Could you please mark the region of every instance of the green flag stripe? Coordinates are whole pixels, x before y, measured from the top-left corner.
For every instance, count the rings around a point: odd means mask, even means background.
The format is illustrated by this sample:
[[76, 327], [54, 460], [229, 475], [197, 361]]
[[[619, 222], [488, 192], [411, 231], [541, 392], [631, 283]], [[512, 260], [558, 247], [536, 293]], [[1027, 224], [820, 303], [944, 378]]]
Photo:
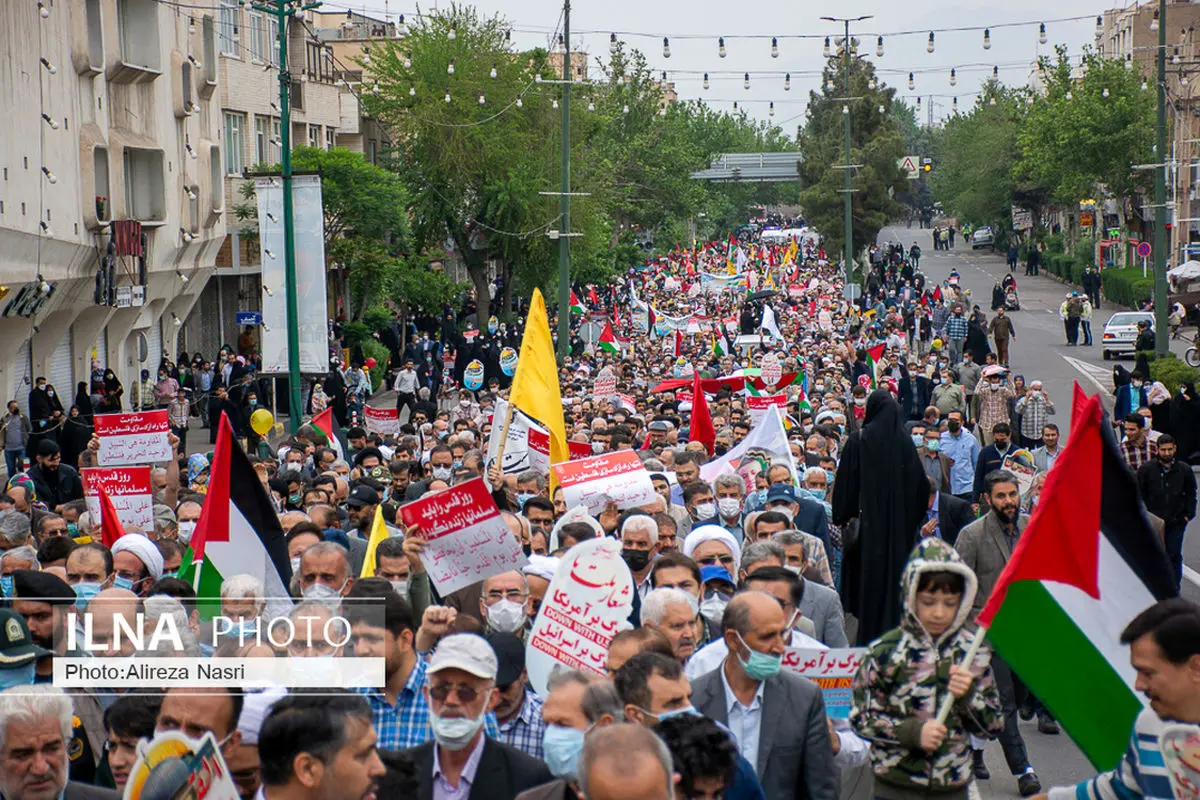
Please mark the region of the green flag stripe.
[[1143, 705], [1122, 678], [1053, 598], [1040, 581], [1019, 581], [1009, 587], [1004, 603], [994, 618], [987, 636], [995, 650], [1051, 712], [1098, 770], [1108, 770], [1116, 765], [1126, 750], [1130, 732]]
[[[197, 593], [197, 598], [205, 598], [197, 600], [197, 607], [200, 619], [207, 622], [219, 614], [221, 609], [219, 600], [221, 585], [224, 579], [210, 560], [206, 556], [203, 563], [198, 566], [200, 570], [200, 581]], [[194, 570], [198, 567], [194, 562], [194, 555], [190, 547], [185, 552], [179, 578], [190, 585], [194, 585]]]

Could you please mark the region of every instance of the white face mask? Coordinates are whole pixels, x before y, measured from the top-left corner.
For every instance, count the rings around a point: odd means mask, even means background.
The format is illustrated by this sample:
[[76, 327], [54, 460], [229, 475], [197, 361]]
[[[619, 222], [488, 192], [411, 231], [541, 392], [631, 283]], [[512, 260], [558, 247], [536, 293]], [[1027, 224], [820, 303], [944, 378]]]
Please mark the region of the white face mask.
[[390, 582], [393, 591], [402, 597], [407, 597], [408, 580], [396, 580]]
[[498, 633], [514, 633], [523, 627], [527, 618], [524, 605], [506, 599], [502, 599], [487, 608], [486, 616], [489, 627]]
[[697, 520], [707, 520], [713, 518], [716, 514], [716, 505], [711, 501], [706, 501], [695, 506], [695, 516]]
[[453, 751], [461, 751], [468, 745], [482, 726], [484, 722], [485, 711], [475, 718], [446, 718], [430, 712], [430, 724], [437, 743]]
[[301, 559], [300, 555], [290, 558], [290, 562], [291, 568], [293, 575], [298, 574], [300, 569]]
[[178, 535], [180, 540], [184, 543], [189, 543], [195, 531], [197, 522], [194, 520], [187, 520], [178, 522]]
[[302, 596], [305, 601], [309, 601], [321, 604], [333, 608], [337, 608], [341, 602], [341, 593], [345, 586], [345, 581], [342, 586], [336, 589], [321, 583], [316, 583], [303, 590]]
[[737, 498], [722, 498], [717, 501], [718, 508], [722, 516], [728, 518], [734, 518], [740, 513], [741, 507], [741, 501]]

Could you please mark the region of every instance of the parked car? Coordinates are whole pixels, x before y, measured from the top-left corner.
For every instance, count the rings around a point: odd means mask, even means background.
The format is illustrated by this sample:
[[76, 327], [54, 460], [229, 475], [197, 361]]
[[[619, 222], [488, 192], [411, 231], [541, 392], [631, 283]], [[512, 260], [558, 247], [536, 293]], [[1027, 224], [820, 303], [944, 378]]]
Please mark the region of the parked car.
[[973, 251], [984, 247], [991, 248], [994, 246], [994, 236], [990, 227], [985, 226], [979, 228], [972, 232], [971, 237], [971, 244]]
[[1102, 357], [1107, 360], [1115, 356], [1133, 355], [1135, 351], [1135, 343], [1139, 332], [1137, 326], [1138, 322], [1146, 320], [1154, 330], [1154, 318], [1151, 312], [1119, 312], [1112, 315], [1105, 324], [1102, 339]]

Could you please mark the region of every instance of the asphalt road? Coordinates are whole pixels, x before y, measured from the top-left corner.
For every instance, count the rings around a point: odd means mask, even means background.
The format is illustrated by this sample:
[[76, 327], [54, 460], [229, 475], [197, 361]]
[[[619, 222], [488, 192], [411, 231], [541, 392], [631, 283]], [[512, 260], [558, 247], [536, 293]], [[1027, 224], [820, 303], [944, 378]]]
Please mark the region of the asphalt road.
[[[1023, 265], [1015, 272], [1022, 310], [1010, 313], [1017, 336], [1010, 344], [1010, 363], [1014, 373], [1024, 375], [1027, 382], [1039, 378], [1057, 409], [1051, 420], [1057, 422], [1065, 439], [1069, 429], [1073, 384], [1077, 382], [1089, 395], [1100, 391], [1112, 407], [1111, 369], [1118, 362], [1132, 370], [1132, 358], [1117, 362], [1104, 362], [1099, 347], [1066, 347], [1064, 328], [1057, 311], [1069, 287], [1044, 273], [1040, 277], [1025, 276]], [[879, 241], [899, 241], [909, 248], [915, 240], [922, 248], [921, 269], [930, 281], [941, 282], [956, 268], [962, 284], [971, 291], [972, 298], [991, 318], [990, 303], [992, 286], [1008, 272], [1003, 255], [986, 250], [973, 251], [959, 239], [954, 250], [934, 252], [929, 229], [889, 227], [879, 235]], [[1038, 733], [1034, 722], [1020, 724], [1032, 764], [1045, 787], [1067, 785], [1096, 774], [1067, 735], [1050, 736]], [[998, 743], [991, 742], [984, 755], [993, 779], [977, 783], [983, 798], [1019, 797], [1014, 778], [1010, 778]], [[1200, 600], [1200, 525], [1194, 520], [1184, 546], [1186, 568], [1182, 594], [1195, 602]], [[1094, 342], [1100, 341], [1104, 323], [1115, 311], [1126, 310], [1103, 301], [1092, 322]], [[1182, 356], [1177, 341], [1172, 347]]]

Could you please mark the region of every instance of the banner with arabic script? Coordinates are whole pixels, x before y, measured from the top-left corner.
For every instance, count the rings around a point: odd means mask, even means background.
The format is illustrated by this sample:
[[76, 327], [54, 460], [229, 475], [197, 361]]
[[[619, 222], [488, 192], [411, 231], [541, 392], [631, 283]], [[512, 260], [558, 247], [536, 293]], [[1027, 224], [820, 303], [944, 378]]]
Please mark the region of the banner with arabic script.
[[98, 463], [104, 466], [136, 465], [169, 460], [174, 456], [169, 440], [170, 431], [167, 409], [140, 412], [96, 415], [94, 419], [94, 431], [99, 440]]
[[136, 528], [148, 534], [154, 531], [152, 485], [149, 465], [139, 467], [87, 468], [80, 471], [88, 512], [95, 529], [99, 530], [102, 518], [101, 504], [99, 494], [101, 487], [108, 494], [122, 528]]
[[788, 648], [783, 660], [783, 667], [816, 683], [822, 690], [827, 714], [831, 719], [847, 719], [852, 703], [852, 681], [868, 648], [838, 648], [832, 649]]
[[456, 590], [504, 572], [521, 568], [527, 560], [518, 541], [503, 519], [482, 478], [478, 478], [399, 507], [399, 512], [405, 526], [418, 525], [420, 534], [426, 543], [420, 558], [434, 586], [442, 597]]
[[747, 284], [748, 276], [743, 271], [733, 275], [721, 275], [705, 272], [700, 272], [700, 283], [708, 293], [717, 293], [728, 290], [740, 290], [745, 291]]
[[588, 458], [555, 464], [551, 467], [563, 491], [567, 508], [583, 504], [591, 515], [599, 515], [611, 501], [619, 511], [653, 503], [657, 497], [649, 474], [634, 451], [626, 450], [608, 453]]

